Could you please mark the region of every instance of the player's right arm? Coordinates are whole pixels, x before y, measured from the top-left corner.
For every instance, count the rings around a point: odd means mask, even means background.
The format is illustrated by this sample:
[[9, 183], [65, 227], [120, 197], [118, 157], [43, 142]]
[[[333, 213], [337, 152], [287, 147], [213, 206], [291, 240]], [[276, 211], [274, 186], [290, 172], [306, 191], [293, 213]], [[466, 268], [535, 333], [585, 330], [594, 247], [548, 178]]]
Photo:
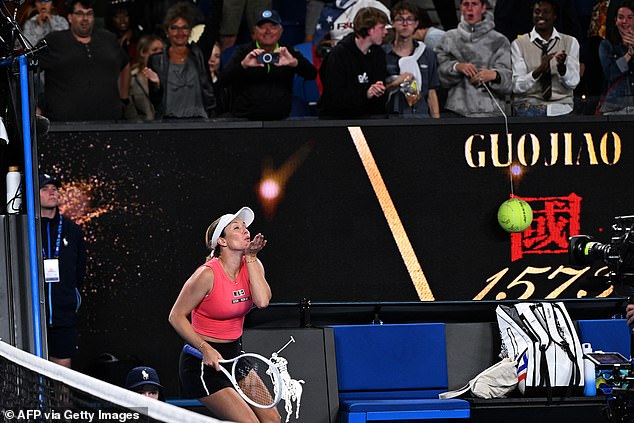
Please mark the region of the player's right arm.
[[206, 365], [217, 367], [219, 366], [218, 361], [223, 358], [216, 350], [210, 347], [202, 336], [194, 330], [188, 318], [194, 308], [200, 304], [213, 287], [214, 279], [213, 270], [204, 266], [200, 266], [185, 283], [170, 312], [168, 319], [171, 325], [182, 338], [188, 343], [198, 349], [203, 353], [204, 361]]

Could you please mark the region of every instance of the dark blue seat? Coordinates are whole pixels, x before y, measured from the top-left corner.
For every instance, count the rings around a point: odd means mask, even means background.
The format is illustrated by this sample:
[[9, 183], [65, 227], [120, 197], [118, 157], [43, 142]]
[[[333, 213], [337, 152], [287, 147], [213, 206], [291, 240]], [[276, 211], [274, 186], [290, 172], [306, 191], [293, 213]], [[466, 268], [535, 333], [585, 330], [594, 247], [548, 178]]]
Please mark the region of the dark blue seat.
[[374, 400], [370, 401], [356, 400], [346, 400], [340, 403], [341, 422], [358, 423], [370, 421], [403, 420], [424, 420], [447, 419], [468, 419], [470, 415], [470, 411], [468, 402], [457, 399], [444, 400], [434, 399], [420, 399], [398, 400], [394, 399], [392, 400]]
[[[316, 106], [319, 99], [320, 95], [316, 80], [306, 80], [296, 74], [293, 83], [293, 97], [290, 116], [294, 117], [309, 116], [317, 116], [317, 111]], [[312, 43], [304, 43], [293, 46], [298, 51], [308, 60], [313, 63]]]
[[605, 319], [603, 320], [580, 320], [577, 322], [579, 330], [579, 335], [582, 343], [591, 343], [593, 351], [601, 350], [605, 352], [619, 352], [629, 359], [631, 352], [629, 327], [627, 325], [625, 319]]
[[334, 332], [340, 405], [340, 422], [353, 423], [380, 420], [414, 420], [470, 418], [470, 407], [467, 401], [456, 399], [439, 401], [438, 394], [447, 390], [448, 383], [446, 353], [445, 326], [441, 323], [378, 325], [356, 325], [334, 326]]
[[281, 43], [289, 45], [294, 45], [303, 42], [305, 34], [306, 1], [302, 0], [289, 1], [287, 0], [273, 0], [273, 9], [277, 10], [282, 18], [282, 23], [284, 30], [281, 39]]

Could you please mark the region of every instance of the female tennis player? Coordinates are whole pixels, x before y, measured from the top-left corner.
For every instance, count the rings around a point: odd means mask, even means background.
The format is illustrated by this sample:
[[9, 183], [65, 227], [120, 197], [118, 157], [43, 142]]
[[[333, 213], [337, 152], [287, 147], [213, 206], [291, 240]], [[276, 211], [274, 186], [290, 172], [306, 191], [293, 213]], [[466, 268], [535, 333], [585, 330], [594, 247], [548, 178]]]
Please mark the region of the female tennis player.
[[[202, 352], [205, 366], [201, 366], [201, 360], [182, 351], [179, 362], [179, 372], [183, 397], [198, 398], [217, 418], [239, 422], [280, 422], [280, 416], [276, 408], [267, 409], [252, 407], [242, 399], [229, 380], [219, 369], [219, 360], [234, 358], [241, 353], [241, 338], [245, 316], [253, 306], [260, 308], [267, 307], [271, 296], [271, 291], [265, 276], [264, 268], [257, 255], [268, 243], [260, 232], [252, 239], [247, 228], [254, 220], [254, 213], [250, 208], [244, 207], [234, 214], [226, 214], [213, 222], [207, 229], [205, 240], [211, 250], [210, 259], [196, 270], [185, 283], [169, 315], [169, 322], [184, 340]], [[191, 324], [188, 318], [191, 314]]]

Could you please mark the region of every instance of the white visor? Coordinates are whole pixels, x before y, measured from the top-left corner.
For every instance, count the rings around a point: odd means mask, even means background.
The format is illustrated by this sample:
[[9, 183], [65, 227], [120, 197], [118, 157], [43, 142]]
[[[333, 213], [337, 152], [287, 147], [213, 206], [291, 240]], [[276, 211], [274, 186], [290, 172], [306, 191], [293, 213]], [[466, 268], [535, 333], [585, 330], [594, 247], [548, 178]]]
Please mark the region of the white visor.
[[247, 228], [254, 220], [254, 212], [250, 208], [245, 206], [240, 209], [239, 211], [234, 214], [226, 214], [222, 216], [211, 237], [209, 247], [213, 250], [216, 248], [218, 239], [225, 228], [228, 225], [235, 219], [238, 218], [243, 220]]

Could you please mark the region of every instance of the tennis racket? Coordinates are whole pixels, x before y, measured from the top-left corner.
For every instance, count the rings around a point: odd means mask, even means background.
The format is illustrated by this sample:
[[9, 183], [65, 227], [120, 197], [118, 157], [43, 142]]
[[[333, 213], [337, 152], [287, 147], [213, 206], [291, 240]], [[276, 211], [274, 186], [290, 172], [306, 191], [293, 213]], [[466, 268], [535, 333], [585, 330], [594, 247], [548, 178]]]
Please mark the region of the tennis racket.
[[[281, 376], [276, 366], [268, 359], [258, 354], [252, 353], [245, 353], [229, 360], [220, 360], [219, 362], [231, 367], [231, 373], [221, 364], [220, 369], [229, 379], [240, 396], [249, 404], [255, 407], [262, 408], [273, 408], [278, 404], [281, 398], [283, 386]], [[199, 350], [188, 344], [184, 344], [183, 351], [201, 360], [201, 379], [204, 370], [203, 355]]]

